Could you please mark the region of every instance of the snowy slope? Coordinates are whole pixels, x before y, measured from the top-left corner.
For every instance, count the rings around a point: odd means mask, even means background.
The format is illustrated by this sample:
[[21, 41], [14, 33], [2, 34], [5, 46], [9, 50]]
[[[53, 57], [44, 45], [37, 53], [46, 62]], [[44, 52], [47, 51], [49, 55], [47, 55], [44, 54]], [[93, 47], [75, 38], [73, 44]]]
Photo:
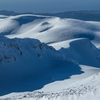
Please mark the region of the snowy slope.
[[[26, 16], [26, 15], [21, 16], [20, 14], [19, 16], [11, 17], [10, 16], [9, 20], [14, 20], [18, 22], [21, 26], [9, 35], [7, 35], [7, 37], [12, 38], [16, 37], [21, 38], [29, 37], [30, 38], [34, 38], [38, 39], [43, 42], [48, 43], [58, 42], [71, 39], [78, 38], [88, 38], [88, 39], [93, 41], [94, 43], [98, 43], [100, 39], [100, 34], [99, 36], [100, 28], [100, 22], [84, 21], [73, 19], [63, 19], [56, 17], [45, 17], [43, 16], [39, 17], [35, 16], [35, 17], [31, 15], [27, 15], [27, 18]], [[27, 19], [29, 20], [27, 22], [26, 18]], [[34, 19], [36, 20], [31, 20]], [[25, 20], [23, 20], [24, 18]]]
[[[62, 19], [58, 17], [43, 16], [39, 15], [27, 14], [22, 14], [24, 15], [8, 16], [0, 15], [0, 25], [1, 23], [0, 30], [0, 95], [4, 95], [7, 94], [12, 93], [12, 94], [6, 96], [0, 97], [0, 100], [10, 99], [11, 100], [15, 99], [32, 100], [40, 99], [41, 100], [67, 100], [65, 99], [72, 100], [82, 100], [84, 99], [89, 100], [95, 98], [98, 100], [100, 91], [99, 86], [99, 82], [97, 78], [99, 79], [100, 74], [96, 74], [100, 72], [100, 50], [99, 46], [100, 42], [100, 22], [86, 21], [79, 20], [73, 19], [68, 19], [66, 18]], [[12, 92], [23, 92], [18, 94], [13, 94]], [[27, 91], [33, 91], [30, 93], [23, 93]], [[38, 92], [34, 92], [35, 90], [38, 90]], [[91, 81], [93, 83], [90, 85]], [[96, 95], [97, 91], [99, 93]], [[94, 77], [95, 83], [93, 80]], [[82, 93], [79, 92], [82, 91]]]
[[[12, 16], [8, 16], [8, 17], [1, 21], [0, 22], [3, 26], [0, 28], [0, 32], [2, 35], [7, 34], [6, 36], [10, 38], [18, 37], [19, 38], [26, 38], [24, 37], [34, 38], [38, 39], [43, 42], [48, 43], [58, 42], [71, 39], [78, 38], [87, 38], [95, 43], [99, 43], [100, 37], [99, 33], [100, 31], [100, 22], [87, 21], [83, 21], [74, 19], [62, 19], [58, 17], [53, 17], [37, 15], [28, 14], [24, 14], [22, 15]], [[11, 31], [8, 34], [4, 32], [8, 29]], [[9, 26], [11, 26], [12, 24], [13, 28]]]
[[8, 16], [0, 15], [0, 20], [1, 18], [0, 24], [3, 26], [0, 26], [0, 33], [4, 35], [8, 35], [16, 31], [24, 24], [30, 23], [31, 22], [37, 19], [39, 20], [40, 19], [46, 18], [43, 16], [37, 15], [33, 15], [27, 14], [29, 15], [22, 15], [12, 16]]
[[4, 96], [2, 96], [1, 95], [0, 100], [21, 100], [19, 99], [24, 100], [85, 100], [83, 99], [88, 100], [100, 100], [100, 72], [99, 74], [93, 75], [87, 78], [77, 82], [72, 85], [71, 84], [68, 88], [61, 91], [56, 92], [52, 93], [39, 92], [39, 91], [32, 92], [16, 93], [12, 93], [8, 95]]
[[[76, 62], [83, 65], [86, 65], [100, 67], [100, 49], [96, 48], [96, 47], [92, 42], [91, 43], [89, 39], [81, 38], [79, 39], [74, 39], [61, 42], [58, 42], [50, 45], [52, 46], [62, 53], [68, 57], [69, 57], [79, 62]], [[63, 48], [60, 48], [61, 45]]]
[[[43, 87], [46, 84], [50, 83], [54, 81], [61, 80], [65, 79], [70, 78], [71, 75], [80, 74], [82, 73], [81, 68], [75, 63], [70, 58], [70, 61], [62, 54], [54, 49], [54, 48], [47, 45], [38, 41], [38, 40], [26, 38], [27, 39], [16, 39], [18, 38], [13, 39], [9, 39], [4, 37], [0, 37], [0, 77], [0, 95], [7, 93], [14, 92], [14, 91], [18, 92], [19, 91], [23, 91], [24, 93], [25, 89], [27, 91], [39, 89]], [[72, 69], [74, 70], [71, 70]]]

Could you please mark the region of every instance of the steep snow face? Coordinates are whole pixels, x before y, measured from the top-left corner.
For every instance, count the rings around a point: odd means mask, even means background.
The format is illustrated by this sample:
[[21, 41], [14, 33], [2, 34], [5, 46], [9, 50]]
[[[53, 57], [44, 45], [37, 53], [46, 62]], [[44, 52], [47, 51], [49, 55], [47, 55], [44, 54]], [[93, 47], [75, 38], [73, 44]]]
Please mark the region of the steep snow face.
[[[76, 61], [77, 61], [77, 63], [84, 65], [94, 66], [96, 67], [100, 67], [99, 64], [100, 66], [100, 49], [96, 48], [94, 44], [91, 43], [89, 39], [79, 38], [81, 39], [74, 39], [67, 41], [60, 42], [51, 44], [49, 44], [58, 50], [63, 54], [70, 58], [71, 58]], [[62, 48], [59, 47], [62, 46]]]
[[54, 49], [54, 48], [47, 45], [38, 41], [38, 40], [26, 38], [27, 39], [16, 39], [18, 38], [13, 39], [9, 39], [4, 37], [0, 37], [0, 77], [0, 95], [7, 93], [14, 92], [14, 91], [18, 92], [19, 91], [23, 91], [24, 93], [25, 89], [27, 91], [39, 89], [43, 87], [46, 84], [53, 82], [53, 81], [62, 80], [69, 78], [74, 74], [79, 74], [84, 73], [80, 70], [82, 69], [70, 59], [70, 61], [62, 54]]
[[39, 91], [32, 92], [18, 93], [14, 93], [4, 96], [0, 97], [1, 100], [7, 100], [5, 99], [14, 100], [21, 100], [19, 99], [24, 100], [49, 100], [47, 99], [52, 100], [67, 100], [65, 99], [70, 100], [85, 100], [83, 99], [88, 100], [100, 100], [100, 72], [99, 74], [93, 75], [92, 76], [85, 79], [81, 80], [77, 82], [72, 85], [71, 84], [68, 88], [61, 91], [56, 92], [52, 93], [39, 92]]

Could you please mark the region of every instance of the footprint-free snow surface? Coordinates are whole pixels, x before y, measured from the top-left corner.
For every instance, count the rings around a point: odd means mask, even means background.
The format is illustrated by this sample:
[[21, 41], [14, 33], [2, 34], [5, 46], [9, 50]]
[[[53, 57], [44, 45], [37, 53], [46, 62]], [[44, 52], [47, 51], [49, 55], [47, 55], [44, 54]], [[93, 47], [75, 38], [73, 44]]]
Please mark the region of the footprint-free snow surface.
[[55, 17], [29, 14], [25, 14], [21, 15], [11, 16], [0, 15], [0, 100], [100, 100], [100, 50], [99, 46], [100, 42], [100, 22], [89, 21], [85, 21], [73, 19]]

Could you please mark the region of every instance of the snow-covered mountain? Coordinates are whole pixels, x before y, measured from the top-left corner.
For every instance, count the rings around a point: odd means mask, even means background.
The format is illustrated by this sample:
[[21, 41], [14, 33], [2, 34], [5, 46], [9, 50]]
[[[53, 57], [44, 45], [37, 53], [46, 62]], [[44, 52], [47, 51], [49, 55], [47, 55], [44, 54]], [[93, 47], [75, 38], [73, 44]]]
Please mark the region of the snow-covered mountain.
[[[95, 98], [95, 100], [99, 100], [100, 99], [99, 95], [100, 91], [99, 86], [99, 82], [100, 62], [100, 51], [99, 47], [100, 41], [100, 22], [90, 21], [84, 21], [80, 20], [48, 16], [29, 14], [24, 14], [20, 15], [12, 16], [0, 15], [0, 49], [0, 96], [1, 94], [0, 100], [10, 99], [11, 100], [16, 100], [20, 99], [25, 100], [49, 100], [47, 99], [54, 100], [82, 100], [84, 99], [89, 100]], [[17, 94], [11, 92], [23, 92]], [[32, 92], [26, 92], [28, 91], [34, 91]], [[6, 96], [5, 94], [10, 94]]]
[[[14, 38], [16, 39], [10, 39], [2, 37], [0, 39], [0, 78], [0, 87], [1, 85], [0, 91], [1, 95], [4, 91], [4, 93], [14, 91], [21, 91], [30, 90], [34, 90], [38, 89], [42, 87], [46, 84], [52, 82], [56, 80], [62, 80], [66, 78], [68, 78], [73, 74], [78, 74], [82, 73], [81, 68], [74, 62], [70, 59], [70, 61], [68, 60], [66, 56], [65, 56], [61, 53], [60, 52], [55, 50], [54, 48], [47, 45], [38, 41], [38, 40], [26, 38], [27, 39], [20, 39]], [[74, 71], [70, 70], [73, 69]], [[67, 71], [68, 69], [68, 73]], [[59, 74], [59, 78], [58, 76]]]

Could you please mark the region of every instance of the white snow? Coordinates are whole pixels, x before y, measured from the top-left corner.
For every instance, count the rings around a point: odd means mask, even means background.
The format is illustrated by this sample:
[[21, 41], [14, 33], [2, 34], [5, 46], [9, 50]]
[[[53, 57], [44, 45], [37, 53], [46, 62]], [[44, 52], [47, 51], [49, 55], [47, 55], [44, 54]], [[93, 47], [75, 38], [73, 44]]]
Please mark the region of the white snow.
[[[34, 18], [35, 17], [35, 21], [34, 19], [33, 22], [29, 22], [24, 24], [24, 21], [23, 24], [14, 32], [12, 33], [14, 34], [8, 35], [7, 36], [7, 37], [12, 38], [16, 37], [20, 38], [24, 38], [26, 37], [39, 39], [41, 41], [46, 43], [50, 43], [64, 41], [71, 39], [78, 38], [87, 38], [91, 39], [94, 43], [100, 42], [99, 40], [100, 38], [100, 34], [99, 36], [100, 30], [100, 22], [84, 21], [73, 19], [61, 19], [57, 17], [48, 17], [44, 16], [46, 17], [41, 16], [41, 18], [36, 16], [34, 16], [33, 15], [33, 20]], [[15, 20], [19, 22], [19, 24], [21, 19], [23, 21], [26, 17], [26, 15], [22, 15], [24, 16], [16, 17], [10, 17], [10, 19]], [[27, 19], [31, 19], [30, 16], [32, 17], [32, 15], [27, 15]], [[33, 28], [32, 26], [33, 24]], [[16, 19], [17, 17], [17, 20]]]
[[100, 47], [100, 22], [86, 21], [79, 20], [73, 19], [62, 19], [58, 17], [43, 16], [39, 15], [27, 14], [12, 16], [8, 16], [0, 15], [0, 58], [0, 100], [57, 100], [100, 100]]
[[52, 83], [46, 85], [39, 91], [50, 92], [56, 92], [61, 90], [66, 89], [71, 85], [74, 83], [78, 82], [78, 81], [86, 78], [95, 74], [95, 73], [99, 73], [100, 72], [100, 68], [96, 68], [89, 66], [80, 65], [80, 67], [83, 69], [81, 70], [85, 72], [83, 73], [80, 75], [81, 74], [73, 75], [68, 79], [66, 79], [62, 81], [56, 81]]
[[72, 85], [71, 84], [68, 88], [61, 91], [53, 92], [52, 93], [42, 92], [37, 91], [33, 92], [16, 93], [12, 93], [8, 95], [4, 96], [2, 96], [1, 95], [0, 100], [7, 100], [5, 99], [10, 100], [8, 99], [13, 100], [21, 100], [19, 99], [24, 100], [67, 100], [65, 99], [70, 100], [85, 100], [83, 99], [88, 100], [99, 100], [100, 98], [100, 72], [99, 74], [93, 75], [85, 79], [81, 80], [77, 82]]
[[0, 33], [5, 33], [13, 30], [17, 28], [18, 26], [18, 22], [14, 21], [16, 20], [11, 20], [8, 18], [4, 19], [3, 18], [0, 22]]

